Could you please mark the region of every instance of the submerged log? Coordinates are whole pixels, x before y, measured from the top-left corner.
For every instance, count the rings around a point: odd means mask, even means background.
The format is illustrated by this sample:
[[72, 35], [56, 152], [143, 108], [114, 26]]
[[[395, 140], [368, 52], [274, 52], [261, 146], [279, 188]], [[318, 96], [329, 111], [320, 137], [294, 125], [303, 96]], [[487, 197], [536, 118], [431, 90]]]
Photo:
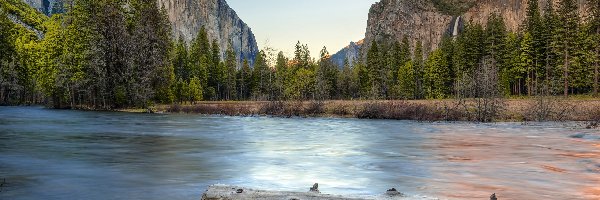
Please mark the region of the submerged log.
[[[379, 195], [365, 196], [346, 196], [325, 194], [317, 193], [313, 191], [303, 192], [298, 192], [276, 191], [258, 190], [249, 188], [223, 185], [211, 185], [202, 196], [202, 200], [247, 200], [251, 199], [270, 200], [319, 200], [323, 199], [332, 200], [403, 200], [414, 200], [437, 199], [421, 196], [408, 196], [392, 189]], [[315, 183], [311, 189], [318, 189], [318, 187]]]

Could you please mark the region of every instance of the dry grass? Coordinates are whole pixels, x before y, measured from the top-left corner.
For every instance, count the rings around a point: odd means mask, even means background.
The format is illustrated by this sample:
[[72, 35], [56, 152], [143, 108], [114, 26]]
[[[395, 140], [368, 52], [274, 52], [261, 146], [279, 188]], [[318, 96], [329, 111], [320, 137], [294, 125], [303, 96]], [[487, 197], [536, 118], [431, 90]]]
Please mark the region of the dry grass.
[[[474, 121], [478, 118], [474, 116], [476, 110], [474, 101], [468, 100], [460, 102], [450, 100], [424, 100], [402, 101], [280, 101], [273, 102], [259, 101], [224, 102], [202, 102], [191, 105], [169, 105], [158, 106], [155, 110], [170, 113], [188, 113], [214, 115], [249, 116], [257, 115], [283, 117], [346, 117], [370, 119], [385, 119], [431, 121]], [[560, 99], [541, 103], [536, 99], [510, 99], [505, 101], [502, 111], [493, 121], [586, 121], [600, 123], [600, 99]]]

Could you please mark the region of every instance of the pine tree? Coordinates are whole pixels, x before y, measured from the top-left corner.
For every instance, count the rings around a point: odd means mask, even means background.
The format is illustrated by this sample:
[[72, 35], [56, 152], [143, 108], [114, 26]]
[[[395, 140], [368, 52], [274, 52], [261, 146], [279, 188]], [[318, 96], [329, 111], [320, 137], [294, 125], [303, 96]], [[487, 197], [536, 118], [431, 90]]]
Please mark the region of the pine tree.
[[372, 99], [376, 99], [380, 97], [380, 93], [381, 81], [383, 77], [381, 77], [381, 71], [382, 69], [381, 64], [379, 47], [377, 41], [373, 41], [368, 51], [367, 56], [367, 62], [366, 66], [367, 74], [366, 80], [368, 80], [368, 97]]
[[576, 49], [575, 48], [577, 37], [579, 20], [577, 3], [573, 0], [559, 0], [558, 19], [559, 25], [557, 26], [556, 33], [554, 36], [554, 45], [556, 54], [558, 55], [561, 61], [559, 66], [562, 73], [562, 79], [564, 86], [563, 90], [564, 96], [568, 96], [570, 87], [570, 69], [573, 62]]
[[485, 53], [493, 58], [498, 61], [502, 60], [501, 57], [504, 53], [505, 44], [504, 44], [507, 32], [505, 24], [503, 18], [496, 13], [492, 13], [488, 19], [485, 31]]
[[590, 42], [594, 45], [592, 46], [593, 52], [593, 58], [592, 60], [594, 68], [593, 73], [593, 95], [598, 97], [599, 79], [600, 74], [599, 70], [600, 60], [600, 0], [588, 0], [587, 3], [588, 7], [589, 19], [588, 23], [589, 23], [590, 36], [591, 41]]
[[425, 83], [426, 98], [431, 99], [442, 99], [447, 97], [450, 92], [450, 88], [447, 86], [452, 82], [449, 68], [446, 57], [441, 49], [437, 49], [430, 54], [428, 59], [426, 63], [425, 78], [424, 77]]
[[533, 86], [532, 82], [534, 81], [532, 77], [535, 69], [535, 63], [534, 59], [535, 55], [535, 50], [533, 46], [534, 44], [533, 39], [530, 33], [526, 32], [523, 36], [523, 39], [521, 40], [520, 51], [520, 55], [519, 59], [520, 63], [520, 69], [524, 70], [527, 75], [526, 77], [527, 91], [529, 96], [533, 95], [532, 94]]
[[543, 70], [544, 80], [543, 89], [545, 95], [550, 95], [551, 91], [555, 89], [554, 84], [555, 71], [554, 67], [556, 64], [557, 56], [555, 53], [554, 48], [555, 42], [553, 42], [555, 33], [557, 34], [558, 19], [554, 11], [554, 7], [552, 1], [549, 1], [544, 9], [543, 21], [543, 25], [541, 37], [543, 42]]
[[412, 61], [408, 61], [410, 62], [407, 62], [399, 69], [398, 74], [398, 84], [396, 89], [398, 94], [401, 99], [415, 99], [416, 95], [415, 96], [416, 92], [415, 71], [414, 66]]
[[415, 84], [415, 91], [414, 98], [416, 99], [420, 99], [424, 98], [424, 86], [423, 82], [424, 72], [424, 67], [425, 69], [423, 58], [423, 50], [422, 43], [421, 41], [417, 41], [415, 49], [413, 58], [413, 62], [414, 72], [413, 72]]
[[190, 79], [190, 71], [188, 59], [188, 52], [186, 43], [181, 36], [176, 43], [175, 45], [174, 54], [173, 64], [175, 72], [175, 74], [177, 78], [181, 78], [186, 81]]
[[[538, 0], [529, 0], [527, 9], [526, 18], [524, 23], [525, 27], [525, 31], [529, 33], [532, 39], [533, 56], [534, 68], [533, 66], [534, 71], [539, 72], [539, 68], [542, 66], [544, 57], [543, 55], [544, 45], [545, 41], [544, 41], [542, 36], [543, 32], [543, 23], [539, 7]], [[531, 73], [529, 78], [533, 80], [532, 85], [533, 82], [537, 83], [537, 73]], [[531, 84], [527, 87], [533, 87]]]
[[280, 99], [285, 96], [284, 92], [286, 87], [286, 83], [288, 79], [288, 60], [285, 56], [283, 52], [279, 52], [277, 56], [275, 70], [275, 75], [276, 79], [274, 88], [276, 92], [276, 98], [277, 96], [279, 100]]
[[189, 82], [188, 91], [187, 93], [189, 96], [188, 100], [193, 104], [195, 104], [195, 102], [203, 100], [203, 88], [201, 84], [201, 80], [200, 79], [196, 77], [192, 77]]
[[226, 70], [224, 74], [224, 78], [226, 82], [225, 85], [225, 100], [229, 100], [236, 99], [237, 94], [236, 93], [237, 89], [236, 88], [236, 82], [237, 62], [237, 58], [234, 50], [231, 44], [229, 44], [226, 53], [225, 62], [225, 66]]
[[237, 76], [238, 88], [239, 92], [238, 97], [241, 100], [245, 100], [249, 98], [251, 90], [250, 86], [251, 82], [251, 70], [247, 59], [244, 59], [242, 67], [238, 72]]

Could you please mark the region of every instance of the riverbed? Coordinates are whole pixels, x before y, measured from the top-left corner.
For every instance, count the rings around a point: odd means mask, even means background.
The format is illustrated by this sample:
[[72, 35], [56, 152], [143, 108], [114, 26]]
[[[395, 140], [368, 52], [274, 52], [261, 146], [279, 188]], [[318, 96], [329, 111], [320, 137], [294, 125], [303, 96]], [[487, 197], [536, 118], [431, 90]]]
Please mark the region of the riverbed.
[[443, 199], [485, 199], [495, 192], [500, 199], [600, 199], [600, 134], [598, 130], [588, 130], [562, 123], [529, 124], [515, 123], [476, 124], [472, 123], [429, 123], [410, 121], [368, 120], [332, 118], [287, 118], [210, 116], [175, 114], [171, 115], [55, 110], [38, 107], [0, 107], [0, 182], [6, 181], [0, 189], [0, 199], [198, 199], [210, 184], [237, 185], [259, 189], [274, 190], [305, 191], [317, 181], [323, 193], [360, 196], [380, 194], [393, 187], [409, 195], [435, 197]]

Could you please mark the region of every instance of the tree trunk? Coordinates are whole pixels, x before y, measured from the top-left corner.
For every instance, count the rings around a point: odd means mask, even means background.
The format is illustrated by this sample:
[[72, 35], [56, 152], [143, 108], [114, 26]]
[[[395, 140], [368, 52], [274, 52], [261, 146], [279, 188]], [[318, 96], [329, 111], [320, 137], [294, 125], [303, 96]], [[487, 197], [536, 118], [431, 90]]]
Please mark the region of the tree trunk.
[[568, 74], [569, 62], [569, 55], [567, 50], [565, 48], [565, 56], [563, 73], [564, 85], [564, 96], [567, 97], [568, 97], [569, 93], [569, 83], [568, 78], [569, 72]]
[[596, 50], [596, 59], [594, 69], [594, 89], [593, 93], [594, 97], [598, 97], [598, 93], [599, 77], [599, 67], [598, 60], [597, 60], [599, 57], [599, 50]]

